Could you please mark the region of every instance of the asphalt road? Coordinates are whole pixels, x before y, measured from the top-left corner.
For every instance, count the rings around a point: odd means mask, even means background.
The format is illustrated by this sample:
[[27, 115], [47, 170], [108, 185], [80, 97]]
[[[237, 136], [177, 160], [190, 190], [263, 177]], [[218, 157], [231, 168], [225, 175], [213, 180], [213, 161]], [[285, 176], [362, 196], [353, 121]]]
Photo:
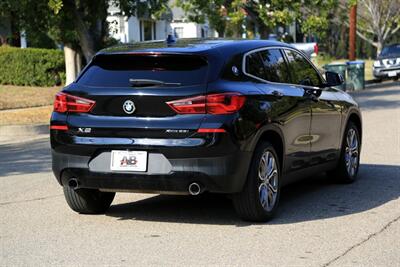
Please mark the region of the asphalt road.
[[363, 109], [364, 129], [364, 139], [359, 180], [352, 185], [340, 185], [331, 183], [322, 175], [285, 188], [282, 193], [280, 207], [276, 219], [266, 224], [251, 224], [238, 220], [229, 200], [222, 196], [206, 195], [197, 198], [181, 196], [162, 196], [143, 194], [118, 194], [107, 214], [93, 216], [79, 215], [71, 211], [64, 200], [61, 188], [52, 176], [48, 140], [0, 146], [0, 223], [1, 266], [42, 265], [62, 266], [81, 265], [224, 265], [305, 266], [400, 266], [400, 83], [354, 94]]

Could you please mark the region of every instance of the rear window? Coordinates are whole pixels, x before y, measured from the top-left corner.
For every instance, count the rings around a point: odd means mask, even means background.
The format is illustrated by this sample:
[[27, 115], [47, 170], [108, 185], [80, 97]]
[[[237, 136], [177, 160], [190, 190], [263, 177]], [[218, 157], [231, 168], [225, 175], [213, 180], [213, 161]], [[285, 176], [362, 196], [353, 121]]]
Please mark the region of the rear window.
[[167, 83], [178, 83], [183, 86], [203, 84], [206, 82], [208, 66], [205, 58], [199, 56], [187, 55], [128, 55], [97, 55], [89, 67], [78, 80], [78, 83], [88, 86], [111, 87], [127, 87], [131, 86], [130, 80], [141, 79], [155, 80]]

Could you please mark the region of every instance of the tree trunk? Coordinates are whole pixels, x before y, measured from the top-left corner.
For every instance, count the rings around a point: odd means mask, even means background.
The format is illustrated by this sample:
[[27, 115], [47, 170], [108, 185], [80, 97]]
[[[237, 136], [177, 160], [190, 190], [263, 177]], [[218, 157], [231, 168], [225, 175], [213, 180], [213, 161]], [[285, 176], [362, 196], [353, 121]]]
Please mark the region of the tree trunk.
[[349, 20], [349, 55], [348, 53], [349, 60], [350, 60], [354, 61], [356, 58], [356, 53], [355, 55], [356, 49], [356, 35], [357, 15], [357, 3], [350, 8]]
[[83, 20], [81, 14], [78, 10], [74, 9], [75, 19], [75, 23], [76, 27], [79, 37], [79, 41], [82, 51], [84, 58], [85, 56], [86, 62], [90, 62], [95, 53], [95, 46], [94, 35], [90, 33], [87, 26]]
[[65, 43], [64, 48], [65, 63], [66, 77], [66, 81], [65, 85], [68, 85], [74, 81], [78, 73], [77, 64], [77, 54], [78, 54], [70, 45], [66, 44]]
[[75, 58], [75, 60], [76, 72], [78, 76], [81, 71], [82, 67], [82, 62], [81, 53], [77, 52], [76, 53]]
[[94, 39], [88, 31], [83, 29], [79, 29], [78, 31], [80, 44], [82, 51], [83, 54], [86, 60], [86, 62], [90, 62], [95, 53], [94, 44]]
[[378, 41], [375, 46], [376, 46], [377, 50], [377, 52], [376, 56], [380, 56], [379, 55], [383, 47], [383, 41], [379, 41], [378, 39]]

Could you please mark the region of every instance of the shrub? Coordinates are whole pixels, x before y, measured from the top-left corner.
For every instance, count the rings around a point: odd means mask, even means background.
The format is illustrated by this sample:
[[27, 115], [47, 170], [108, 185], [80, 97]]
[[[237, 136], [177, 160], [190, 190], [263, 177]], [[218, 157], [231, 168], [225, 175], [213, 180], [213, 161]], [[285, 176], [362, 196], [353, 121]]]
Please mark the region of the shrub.
[[55, 49], [46, 49], [28, 48], [24, 49], [4, 46], [0, 48], [0, 84], [7, 84], [23, 86], [51, 86], [58, 85], [65, 82], [65, 69], [63, 52]]

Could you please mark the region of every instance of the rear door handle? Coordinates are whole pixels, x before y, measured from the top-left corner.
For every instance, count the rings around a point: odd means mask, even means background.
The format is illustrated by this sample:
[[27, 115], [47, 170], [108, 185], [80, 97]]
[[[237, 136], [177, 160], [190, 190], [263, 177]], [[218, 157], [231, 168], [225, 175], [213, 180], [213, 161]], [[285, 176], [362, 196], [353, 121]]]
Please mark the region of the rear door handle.
[[318, 102], [319, 100], [319, 99], [316, 95], [312, 94], [311, 94], [307, 96], [309, 97], [308, 98], [314, 102]]
[[272, 96], [273, 95], [278, 98], [282, 98], [283, 97], [283, 93], [279, 91], [275, 90], [272, 92]]
[[313, 89], [305, 89], [305, 93], [308, 99], [313, 100], [311, 101], [318, 102], [319, 100], [319, 95], [317, 90]]

